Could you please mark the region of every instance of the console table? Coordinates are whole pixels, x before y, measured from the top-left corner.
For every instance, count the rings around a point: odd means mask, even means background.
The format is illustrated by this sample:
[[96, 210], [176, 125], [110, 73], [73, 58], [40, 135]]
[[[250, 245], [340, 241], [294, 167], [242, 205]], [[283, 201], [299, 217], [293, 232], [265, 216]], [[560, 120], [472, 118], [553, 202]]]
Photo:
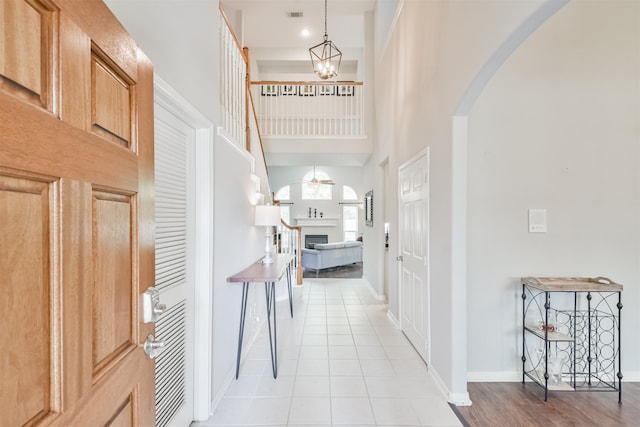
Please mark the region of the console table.
[[273, 257], [275, 262], [268, 264], [263, 264], [261, 259], [255, 262], [240, 272], [227, 278], [227, 282], [243, 283], [242, 291], [241, 310], [237, 355], [236, 370], [236, 379], [238, 378], [246, 314], [246, 310], [249, 284], [264, 282], [265, 288], [267, 315], [267, 322], [268, 326], [273, 377], [277, 378], [277, 342], [276, 319], [275, 284], [286, 274], [291, 318], [293, 317], [292, 298], [291, 271], [290, 267], [292, 258], [291, 254], [277, 254]]

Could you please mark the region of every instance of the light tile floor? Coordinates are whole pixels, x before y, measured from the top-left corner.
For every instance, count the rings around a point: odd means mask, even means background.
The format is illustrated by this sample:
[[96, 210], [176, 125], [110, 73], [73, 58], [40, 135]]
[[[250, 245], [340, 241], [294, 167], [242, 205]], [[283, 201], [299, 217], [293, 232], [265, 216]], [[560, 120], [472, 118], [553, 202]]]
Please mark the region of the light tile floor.
[[310, 427], [329, 426], [355, 427], [374, 426], [458, 426], [462, 425], [448, 405], [444, 396], [428, 373], [426, 366], [405, 337], [387, 317], [387, 306], [373, 298], [361, 279], [305, 279], [305, 285], [294, 290], [294, 319], [289, 318], [288, 300], [278, 302], [277, 310], [278, 348], [278, 377], [274, 380], [271, 370], [268, 333], [265, 326], [240, 367], [239, 379], [233, 381], [211, 418], [207, 422], [193, 423], [192, 427], [267, 426]]

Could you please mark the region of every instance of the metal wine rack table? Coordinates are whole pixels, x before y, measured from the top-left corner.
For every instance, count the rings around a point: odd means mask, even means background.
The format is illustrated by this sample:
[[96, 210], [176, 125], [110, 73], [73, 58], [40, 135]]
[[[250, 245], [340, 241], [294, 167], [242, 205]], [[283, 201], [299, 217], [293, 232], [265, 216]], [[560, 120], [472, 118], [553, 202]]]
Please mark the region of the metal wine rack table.
[[549, 391], [607, 391], [618, 392], [618, 402], [622, 397], [621, 346], [621, 333], [620, 316], [622, 307], [621, 296], [623, 286], [603, 277], [589, 278], [570, 277], [566, 278], [536, 277], [522, 277], [522, 305], [523, 339], [522, 345], [523, 383], [527, 377], [543, 388], [546, 402]]

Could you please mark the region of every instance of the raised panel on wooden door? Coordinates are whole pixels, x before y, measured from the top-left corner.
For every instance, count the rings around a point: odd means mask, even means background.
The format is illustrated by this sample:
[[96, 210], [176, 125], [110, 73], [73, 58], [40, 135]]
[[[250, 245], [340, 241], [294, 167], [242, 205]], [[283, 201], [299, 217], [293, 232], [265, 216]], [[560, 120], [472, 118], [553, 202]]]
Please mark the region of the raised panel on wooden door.
[[131, 147], [132, 137], [132, 120], [136, 105], [132, 105], [134, 87], [133, 83], [125, 73], [114, 64], [100, 51], [94, 46], [92, 50], [91, 66], [92, 78], [91, 100], [92, 106], [92, 130], [96, 133], [127, 148]]
[[0, 425], [5, 426], [23, 425], [41, 420], [54, 410], [52, 403], [55, 393], [53, 389], [55, 379], [49, 375], [50, 366], [60, 366], [53, 352], [54, 336], [50, 307], [54, 307], [54, 290], [50, 267], [51, 241], [50, 224], [52, 220], [50, 198], [52, 184], [28, 177], [8, 176], [0, 171], [0, 271], [4, 272], [0, 284], [0, 311], [2, 318], [0, 329]]
[[2, 30], [0, 34], [0, 88], [5, 91], [22, 99], [48, 109], [52, 108], [51, 102], [50, 89], [52, 85], [52, 65], [54, 13], [55, 9], [44, 2], [36, 0], [29, 1], [21, 0], [1, 0], [0, 5], [0, 26]]
[[101, 370], [135, 347], [133, 337], [136, 320], [133, 315], [137, 311], [134, 310], [133, 261], [134, 250], [132, 236], [136, 234], [132, 220], [134, 209], [132, 205], [133, 196], [111, 193], [104, 191], [94, 191], [93, 200], [93, 252], [94, 264], [93, 309], [93, 356], [94, 374], [98, 374]]
[[118, 411], [108, 423], [108, 427], [130, 427], [134, 425], [134, 420], [133, 422], [135, 416], [134, 411], [134, 405], [131, 399], [131, 394], [127, 399], [121, 406]]

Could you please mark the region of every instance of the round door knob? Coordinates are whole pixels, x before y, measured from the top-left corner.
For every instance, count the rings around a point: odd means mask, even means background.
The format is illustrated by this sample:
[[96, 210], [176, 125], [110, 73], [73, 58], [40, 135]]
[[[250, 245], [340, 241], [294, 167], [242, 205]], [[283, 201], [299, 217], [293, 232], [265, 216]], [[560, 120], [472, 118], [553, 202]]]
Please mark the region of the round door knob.
[[158, 356], [163, 350], [165, 346], [165, 340], [156, 340], [154, 335], [149, 335], [145, 341], [143, 347], [145, 352], [150, 358], [154, 358]]

